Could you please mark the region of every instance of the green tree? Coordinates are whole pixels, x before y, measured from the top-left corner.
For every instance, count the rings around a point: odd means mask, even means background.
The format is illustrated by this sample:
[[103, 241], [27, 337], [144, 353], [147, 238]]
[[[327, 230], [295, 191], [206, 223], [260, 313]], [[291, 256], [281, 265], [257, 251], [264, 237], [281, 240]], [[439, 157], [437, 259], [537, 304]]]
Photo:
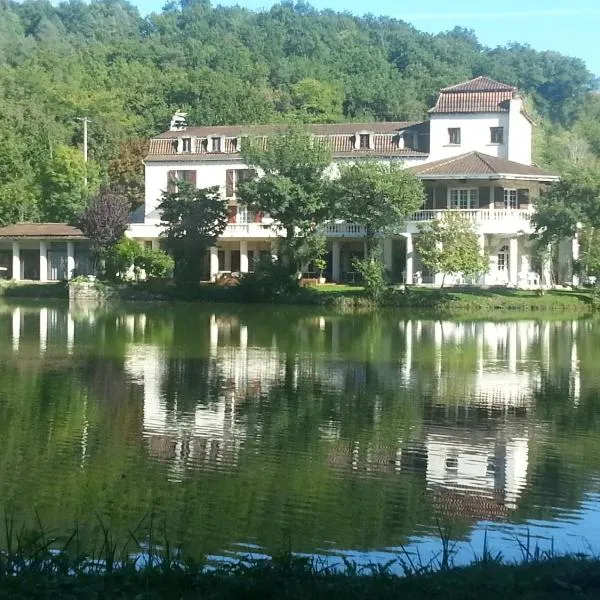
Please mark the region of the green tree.
[[536, 203], [536, 210], [531, 219], [535, 232], [536, 237], [545, 244], [554, 244], [562, 239], [572, 237], [576, 234], [579, 227], [584, 226], [595, 229], [600, 229], [600, 172], [593, 164], [578, 168], [574, 168], [565, 174], [562, 179], [543, 192]]
[[421, 207], [425, 198], [422, 182], [400, 165], [375, 162], [359, 162], [342, 168], [339, 178], [331, 184], [332, 195], [336, 198], [336, 214], [348, 221], [362, 225], [365, 229], [368, 257], [375, 259], [376, 239], [381, 235], [396, 233], [401, 230], [407, 218]]
[[[42, 195], [40, 201], [40, 216], [43, 221], [54, 222], [73, 222], [81, 212], [85, 209], [89, 193], [96, 190], [98, 182], [98, 175], [91, 163], [86, 164], [80, 151], [71, 147], [61, 145], [54, 149], [53, 157], [47, 164], [42, 177]], [[86, 186], [86, 175], [88, 179]]]
[[133, 209], [139, 206], [144, 202], [145, 181], [144, 178], [144, 166], [143, 161], [147, 154], [148, 150], [148, 144], [147, 140], [133, 139], [122, 143], [119, 148], [119, 153], [117, 157], [108, 164], [108, 178], [111, 186], [125, 195]]
[[484, 273], [489, 269], [489, 258], [480, 254], [478, 238], [473, 223], [468, 217], [449, 211], [441, 218], [419, 225], [419, 233], [415, 239], [415, 249], [420, 255], [423, 263], [431, 272], [443, 274], [442, 288], [447, 274], [462, 274], [469, 277]]
[[166, 248], [171, 254], [175, 262], [174, 273], [176, 282], [181, 285], [194, 285], [200, 281], [202, 274], [202, 265], [201, 258], [224, 231], [227, 224], [227, 200], [220, 195], [218, 186], [199, 189], [179, 181], [177, 192], [164, 192], [159, 206], [166, 229], [162, 234]]
[[296, 267], [301, 261], [297, 248], [303, 244], [301, 238], [312, 235], [332, 214], [333, 206], [326, 182], [325, 171], [330, 166], [332, 158], [330, 150], [322, 143], [306, 133], [291, 128], [286, 133], [273, 137], [264, 145], [261, 139], [252, 139], [242, 146], [242, 155], [245, 162], [262, 173], [261, 177], [241, 185], [238, 194], [241, 202], [254, 210], [267, 213], [274, 219], [276, 227], [281, 227], [285, 233], [285, 237], [280, 244], [285, 264]]
[[319, 123], [330, 122], [334, 122], [342, 118], [342, 107], [343, 95], [341, 91], [330, 83], [323, 82], [313, 78], [306, 78], [293, 85], [290, 94], [292, 104], [299, 116], [301, 121], [308, 123], [313, 122]]

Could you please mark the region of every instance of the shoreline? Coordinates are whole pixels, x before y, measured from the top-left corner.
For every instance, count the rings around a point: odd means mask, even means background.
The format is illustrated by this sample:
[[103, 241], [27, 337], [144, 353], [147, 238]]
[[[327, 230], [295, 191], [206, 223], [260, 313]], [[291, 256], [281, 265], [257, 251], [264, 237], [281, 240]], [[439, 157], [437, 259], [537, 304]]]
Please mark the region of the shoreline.
[[600, 559], [579, 556], [551, 557], [525, 557], [522, 564], [503, 563], [501, 557], [484, 554], [467, 567], [455, 567], [450, 564], [436, 570], [432, 567], [411, 566], [407, 557], [407, 575], [394, 574], [389, 565], [374, 564], [362, 568], [349, 561], [339, 569], [327, 568], [310, 559], [287, 554], [279, 558], [206, 568], [204, 564], [185, 565], [175, 556], [152, 556], [153, 566], [138, 568], [131, 560], [102, 567], [73, 562], [63, 555], [62, 562], [49, 556], [43, 561], [24, 562], [18, 573], [8, 571], [17, 556], [8, 556], [0, 575], [0, 599], [7, 598], [116, 598], [144, 600], [208, 598], [215, 600], [239, 598], [285, 600], [315, 599], [340, 600], [388, 599], [409, 598], [417, 600], [494, 600], [501, 598], [532, 600], [559, 600], [597, 597], [600, 593]]
[[145, 282], [118, 284], [97, 281], [91, 282], [3, 282], [0, 286], [0, 297], [12, 300], [29, 300], [68, 299], [72, 302], [120, 303], [141, 302], [158, 303], [179, 301], [212, 304], [321, 307], [343, 314], [356, 312], [365, 313], [383, 310], [403, 310], [428, 316], [461, 317], [469, 315], [497, 317], [501, 315], [514, 317], [517, 313], [529, 316], [545, 313], [556, 317], [562, 313], [579, 317], [592, 315], [594, 311], [592, 291], [586, 289], [570, 290], [548, 290], [542, 294], [534, 290], [516, 290], [505, 288], [482, 288], [454, 287], [444, 288], [408, 287], [403, 290], [388, 290], [382, 300], [376, 303], [368, 298], [360, 286], [328, 285], [299, 288], [298, 293], [274, 299], [249, 299], [242, 296], [237, 286], [221, 286], [213, 284], [202, 284], [192, 289], [182, 290], [167, 282]]

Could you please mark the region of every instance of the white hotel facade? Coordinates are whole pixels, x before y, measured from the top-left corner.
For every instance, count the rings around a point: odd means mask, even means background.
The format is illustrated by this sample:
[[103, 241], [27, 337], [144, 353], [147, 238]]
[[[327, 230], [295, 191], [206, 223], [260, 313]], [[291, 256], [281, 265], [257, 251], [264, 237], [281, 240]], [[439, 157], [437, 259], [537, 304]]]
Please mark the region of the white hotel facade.
[[[516, 88], [483, 76], [442, 90], [426, 121], [330, 124], [309, 126], [309, 131], [332, 149], [335, 166], [364, 159], [399, 162], [423, 181], [427, 194], [422, 209], [410, 217], [402, 229], [384, 240], [383, 259], [394, 281], [439, 282], [439, 275], [427, 273], [414, 249], [414, 240], [420, 224], [438, 218], [446, 211], [458, 211], [472, 218], [479, 235], [481, 251], [490, 255], [490, 271], [473, 283], [524, 286], [539, 283], [551, 284], [551, 268], [534, 264], [529, 236], [532, 232], [530, 218], [537, 198], [544, 187], [558, 180], [558, 176], [532, 165], [532, 121], [523, 108], [523, 102]], [[268, 215], [253, 213], [240, 204], [236, 195], [237, 183], [253, 173], [240, 157], [239, 147], [245, 136], [267, 137], [281, 131], [281, 126], [226, 126], [190, 127], [175, 118], [170, 130], [152, 139], [145, 163], [145, 205], [134, 214], [128, 235], [151, 247], [158, 247], [162, 227], [158, 207], [162, 193], [183, 179], [201, 187], [219, 186], [229, 202], [229, 222], [217, 245], [202, 258], [207, 278], [216, 278], [220, 273], [252, 271], [259, 257], [275, 252], [279, 231]], [[360, 223], [333, 221], [324, 226], [327, 242], [327, 279], [338, 282], [352, 280], [352, 258], [364, 253], [363, 230]], [[554, 282], [572, 283], [572, 263], [578, 252], [576, 240], [564, 240], [559, 249], [559, 259], [554, 269]], [[459, 275], [453, 283], [465, 282]]]

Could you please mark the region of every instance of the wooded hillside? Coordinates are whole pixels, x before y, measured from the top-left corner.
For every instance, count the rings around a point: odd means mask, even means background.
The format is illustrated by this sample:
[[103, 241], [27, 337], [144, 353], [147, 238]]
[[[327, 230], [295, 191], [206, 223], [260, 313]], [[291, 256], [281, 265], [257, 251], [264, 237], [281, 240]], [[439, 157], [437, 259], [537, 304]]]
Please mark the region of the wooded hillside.
[[140, 159], [146, 148], [140, 140], [166, 129], [173, 111], [186, 110], [191, 124], [209, 124], [275, 122], [318, 122], [373, 119], [424, 119], [440, 88], [482, 74], [518, 86], [526, 95], [539, 126], [537, 136], [538, 162], [559, 168], [567, 161], [600, 157], [600, 100], [594, 79], [581, 60], [516, 44], [492, 49], [482, 46], [472, 32], [460, 28], [438, 35], [428, 35], [403, 22], [389, 18], [361, 17], [314, 9], [303, 3], [282, 3], [264, 12], [210, 6], [209, 0], [182, 0], [170, 3], [162, 12], [143, 19], [138, 10], [123, 0], [73, 1], [53, 6], [44, 0], [0, 1], [0, 224], [27, 219], [52, 220], [76, 210], [86, 199], [81, 151], [82, 126], [76, 117], [91, 116], [88, 172], [89, 190], [108, 178], [127, 188], [134, 202], [141, 198]]

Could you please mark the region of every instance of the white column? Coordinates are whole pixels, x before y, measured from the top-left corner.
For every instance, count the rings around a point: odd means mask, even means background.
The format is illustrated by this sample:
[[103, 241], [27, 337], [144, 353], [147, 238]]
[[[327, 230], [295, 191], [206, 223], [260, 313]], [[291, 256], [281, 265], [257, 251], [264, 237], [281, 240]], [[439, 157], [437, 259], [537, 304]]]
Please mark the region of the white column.
[[151, 242], [152, 246], [152, 250], [159, 250], [160, 248], [160, 241], [157, 239], [153, 239]]
[[410, 234], [406, 234], [406, 258], [405, 281], [406, 284], [413, 284], [414, 256], [414, 252], [412, 234], [408, 233]]
[[518, 238], [514, 237], [510, 239], [509, 246], [509, 282], [514, 285], [516, 285], [518, 281]]
[[368, 258], [368, 249], [367, 242], [366, 239], [363, 243], [363, 257], [364, 259]]
[[227, 271], [231, 271], [231, 248], [226, 248], [225, 251], [225, 259], [224, 269], [227, 273]]
[[579, 275], [575, 273], [574, 263], [579, 260], [579, 253], [580, 251], [579, 240], [576, 234], [571, 241], [571, 253], [573, 274], [572, 277], [572, 285], [577, 287], [580, 283], [579, 279]]
[[19, 241], [13, 241], [12, 246], [12, 279], [17, 281], [21, 279], [21, 271], [20, 250]]
[[210, 258], [209, 256], [210, 264], [210, 277], [211, 281], [214, 281], [218, 275], [219, 269], [218, 248], [214, 246], [210, 248]]
[[12, 345], [15, 352], [19, 350], [20, 337], [21, 325], [21, 308], [14, 308], [12, 315]]
[[249, 269], [248, 254], [247, 241], [240, 241], [240, 273], [247, 273]]
[[67, 241], [67, 280], [69, 280], [73, 277], [73, 273], [75, 269], [74, 246], [73, 241]]
[[47, 346], [48, 320], [48, 308], [41, 308], [39, 315], [39, 343], [40, 353], [45, 353]]
[[47, 243], [44, 241], [39, 241], [39, 251], [40, 255], [39, 260], [39, 280], [42, 282], [46, 282], [48, 279], [47, 251]]
[[340, 241], [333, 241], [332, 246], [332, 278], [334, 282], [340, 282]]

